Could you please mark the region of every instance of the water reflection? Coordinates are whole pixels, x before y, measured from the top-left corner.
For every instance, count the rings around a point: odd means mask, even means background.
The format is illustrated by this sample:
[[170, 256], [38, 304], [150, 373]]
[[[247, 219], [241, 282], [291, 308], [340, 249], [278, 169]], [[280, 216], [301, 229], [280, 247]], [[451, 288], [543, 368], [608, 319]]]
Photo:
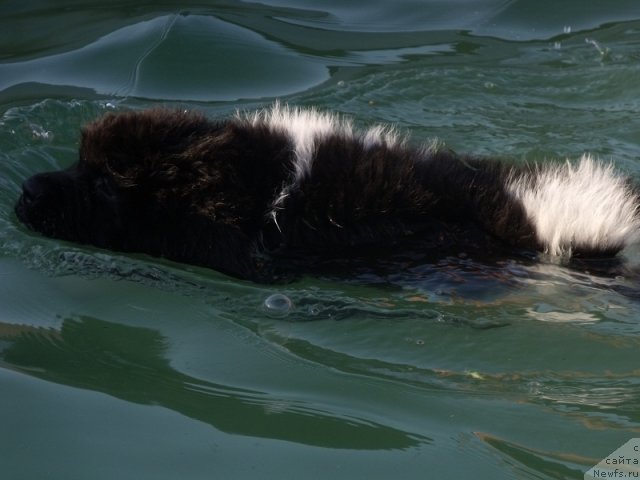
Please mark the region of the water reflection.
[[172, 368], [165, 355], [166, 339], [155, 330], [121, 325], [89, 317], [65, 318], [59, 332], [5, 324], [0, 324], [0, 338], [4, 338], [5, 347], [0, 356], [5, 366], [51, 382], [104, 393], [129, 402], [148, 405], [159, 405], [210, 425], [227, 433], [282, 440], [328, 448], [401, 450], [431, 441], [424, 436], [403, 431], [362, 418], [350, 416], [339, 417], [309, 404], [275, 397], [269, 393], [212, 383], [183, 374]]

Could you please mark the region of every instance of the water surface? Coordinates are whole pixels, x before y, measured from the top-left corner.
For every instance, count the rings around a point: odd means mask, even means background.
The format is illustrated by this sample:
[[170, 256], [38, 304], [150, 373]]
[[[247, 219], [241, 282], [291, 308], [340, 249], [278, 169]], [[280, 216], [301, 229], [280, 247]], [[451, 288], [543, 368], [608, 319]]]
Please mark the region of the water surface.
[[[106, 112], [162, 105], [198, 109], [213, 117], [267, 105], [275, 100], [337, 111], [363, 127], [378, 122], [393, 123], [417, 141], [439, 138], [454, 150], [526, 160], [578, 158], [584, 151], [613, 162], [622, 171], [640, 180], [640, 8], [635, 0], [610, 2], [548, 1], [296, 1], [171, 3], [93, 2], [4, 2], [0, 9], [0, 410], [0, 477], [9, 479], [216, 478], [576, 478], [640, 431], [638, 249], [627, 250], [615, 275], [604, 274], [597, 265], [566, 266], [517, 258], [480, 259], [461, 252], [409, 269], [355, 270], [349, 279], [332, 276], [303, 278], [285, 286], [267, 287], [234, 280], [215, 272], [136, 255], [124, 255], [39, 237], [20, 226], [12, 210], [23, 180], [36, 172], [64, 167], [75, 161], [80, 126]], [[294, 306], [286, 313], [265, 309], [263, 301], [276, 292], [288, 296]]]

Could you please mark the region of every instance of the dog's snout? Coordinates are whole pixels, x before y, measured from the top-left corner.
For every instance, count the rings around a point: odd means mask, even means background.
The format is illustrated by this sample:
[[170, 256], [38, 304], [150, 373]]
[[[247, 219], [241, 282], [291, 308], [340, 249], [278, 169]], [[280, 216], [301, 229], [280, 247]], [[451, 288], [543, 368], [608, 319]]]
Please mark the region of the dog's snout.
[[22, 186], [23, 194], [23, 199], [26, 201], [34, 201], [42, 195], [44, 182], [42, 176], [43, 175], [34, 175], [23, 182]]

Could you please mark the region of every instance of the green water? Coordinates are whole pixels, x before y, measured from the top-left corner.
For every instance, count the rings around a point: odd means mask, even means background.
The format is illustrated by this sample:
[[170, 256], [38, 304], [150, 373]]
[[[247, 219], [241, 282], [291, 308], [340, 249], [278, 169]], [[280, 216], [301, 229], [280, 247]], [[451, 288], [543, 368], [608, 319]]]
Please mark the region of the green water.
[[[140, 256], [117, 254], [39, 237], [20, 226], [12, 210], [23, 180], [35, 172], [67, 166], [75, 160], [80, 126], [107, 111], [165, 105], [199, 109], [215, 117], [280, 101], [329, 109], [351, 116], [356, 124], [393, 123], [417, 139], [440, 138], [455, 150], [512, 157], [520, 161], [598, 155], [640, 181], [640, 4], [635, 0], [594, 1], [408, 0], [364, 1], [270, 0], [260, 3], [228, 1], [196, 2], [0, 1], [0, 479], [440, 479], [582, 478], [585, 471], [632, 437], [640, 437], [640, 320], [637, 275], [607, 276], [553, 264], [509, 259], [446, 258], [411, 270], [355, 271], [351, 281], [308, 277], [283, 287], [264, 287], [229, 279], [217, 273]], [[295, 304], [287, 316], [272, 315], [262, 305], [272, 293], [285, 293]], [[629, 269], [640, 264], [640, 249], [623, 252]]]

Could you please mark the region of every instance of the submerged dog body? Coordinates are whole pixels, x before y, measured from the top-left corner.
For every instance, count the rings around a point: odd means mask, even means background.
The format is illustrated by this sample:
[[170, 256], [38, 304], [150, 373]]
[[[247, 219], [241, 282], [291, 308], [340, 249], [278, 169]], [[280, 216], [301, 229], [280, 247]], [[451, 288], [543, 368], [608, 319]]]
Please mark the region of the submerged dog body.
[[441, 235], [448, 225], [462, 226], [462, 232], [481, 231], [497, 242], [514, 248], [540, 251], [556, 256], [582, 255], [611, 256], [639, 238], [638, 195], [628, 180], [615, 174], [612, 167], [585, 157], [575, 164], [550, 164], [519, 167], [495, 160], [459, 156], [434, 144], [415, 148], [392, 129], [379, 126], [357, 132], [349, 121], [318, 111], [291, 108], [275, 104], [271, 109], [214, 122], [199, 114], [181, 111], [157, 110], [109, 114], [83, 129], [79, 161], [67, 170], [35, 175], [26, 181], [15, 212], [27, 226], [45, 235], [115, 250], [146, 253], [188, 263], [210, 267], [234, 276], [255, 280], [270, 280], [269, 255], [293, 251], [330, 252], [338, 248], [384, 244], [409, 235]]

